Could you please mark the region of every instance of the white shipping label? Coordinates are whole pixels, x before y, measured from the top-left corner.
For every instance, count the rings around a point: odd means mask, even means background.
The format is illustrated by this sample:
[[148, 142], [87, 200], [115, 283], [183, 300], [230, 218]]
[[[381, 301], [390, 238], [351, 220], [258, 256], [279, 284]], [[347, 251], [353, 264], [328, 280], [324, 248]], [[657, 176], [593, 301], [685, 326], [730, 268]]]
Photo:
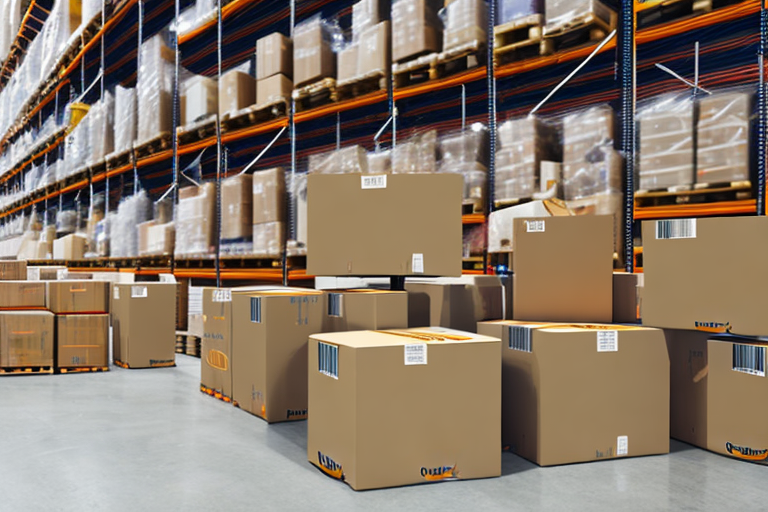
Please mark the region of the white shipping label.
[[27, 277], [28, 280], [33, 281], [39, 281], [40, 279], [40, 269], [38, 268], [28, 268]]
[[57, 272], [57, 280], [66, 280], [68, 276], [68, 270], [66, 269], [58, 269]]
[[176, 283], [175, 277], [171, 274], [160, 274], [159, 277], [159, 282], [164, 283]]
[[419, 253], [414, 253], [412, 256], [412, 273], [424, 273], [424, 258], [423, 254]]
[[533, 221], [526, 221], [526, 226], [527, 232], [545, 232], [545, 220], [535, 220]]
[[628, 436], [618, 436], [617, 441], [617, 446], [616, 455], [619, 456], [628, 455]]
[[404, 365], [427, 365], [427, 344], [423, 343], [419, 343], [417, 344], [408, 344], [404, 346]]
[[113, 290], [113, 297], [115, 300], [119, 300], [120, 298], [120, 290], [119, 288], [115, 286]]
[[696, 219], [673, 219], [671, 220], [661, 220], [656, 222], [656, 239], [673, 239], [696, 238], [697, 234], [697, 226]]
[[225, 289], [218, 289], [213, 291], [212, 298], [213, 302], [231, 302], [232, 300], [231, 290]]
[[134, 298], [146, 298], [148, 295], [148, 290], [146, 286], [132, 286], [131, 289], [131, 297]]
[[382, 189], [387, 188], [387, 175], [362, 175], [361, 178], [361, 189]]
[[618, 332], [613, 330], [611, 331], [597, 331], [597, 352], [618, 352]]

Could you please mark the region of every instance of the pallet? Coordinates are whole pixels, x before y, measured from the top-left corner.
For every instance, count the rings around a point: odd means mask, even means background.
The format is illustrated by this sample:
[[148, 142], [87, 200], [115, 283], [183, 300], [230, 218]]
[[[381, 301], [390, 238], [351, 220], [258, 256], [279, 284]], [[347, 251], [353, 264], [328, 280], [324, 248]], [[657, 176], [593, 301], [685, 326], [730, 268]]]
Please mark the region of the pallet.
[[201, 346], [201, 340], [199, 337], [182, 332], [177, 332], [176, 337], [176, 353], [188, 355], [200, 358]]
[[56, 374], [82, 373], [86, 373], [105, 372], [109, 371], [109, 366], [105, 367], [94, 367], [72, 368], [60, 368], [56, 369]]
[[137, 160], [143, 158], [150, 156], [161, 151], [171, 149], [172, 145], [172, 140], [170, 132], [162, 132], [162, 133], [144, 142], [139, 146], [135, 146], [135, 155]]
[[0, 368], [0, 375], [10, 376], [11, 375], [35, 375], [54, 374], [53, 366], [33, 366], [31, 367]]
[[292, 96], [295, 102], [297, 112], [303, 111], [307, 110], [338, 101], [338, 95], [336, 85], [336, 80], [332, 78], [326, 78], [317, 82], [297, 88], [293, 91]]
[[606, 7], [601, 7], [601, 14], [593, 12], [583, 14], [556, 25], [545, 25], [544, 30], [544, 38], [542, 45], [546, 46], [545, 52], [553, 53], [568, 48], [598, 42], [604, 39], [618, 25], [618, 16], [616, 12]]
[[742, 0], [667, 0], [655, 5], [637, 11], [637, 28], [640, 29], [685, 18], [693, 17], [710, 12], [715, 9], [736, 3]]
[[496, 27], [494, 31], [494, 58], [497, 66], [511, 62], [549, 54], [550, 46], [544, 43], [543, 32], [543, 14], [533, 14]]
[[228, 114], [223, 117], [221, 122], [222, 132], [225, 133], [234, 131], [259, 124], [286, 116], [289, 109], [289, 103], [287, 99], [283, 98], [278, 100], [260, 105], [253, 106], [233, 114]]
[[149, 367], [135, 368], [131, 367], [126, 363], [116, 360], [114, 362], [115, 366], [125, 369], [143, 369], [166, 368], [176, 367], [175, 361], [174, 363], [167, 363], [159, 365]]
[[664, 206], [678, 204], [695, 204], [750, 199], [753, 193], [751, 181], [735, 181], [722, 183], [701, 183], [691, 186], [673, 187], [652, 191], [639, 191], [635, 193], [635, 207], [643, 207]]
[[215, 117], [209, 117], [198, 122], [190, 124], [186, 126], [177, 128], [177, 132], [179, 141], [179, 145], [185, 145], [192, 144], [216, 135], [216, 122]]
[[337, 82], [337, 95], [339, 101], [359, 97], [382, 90], [386, 91], [388, 84], [388, 75], [381, 71], [377, 71], [365, 75]]
[[200, 391], [203, 393], [213, 397], [219, 400], [221, 400], [227, 403], [232, 403], [232, 399], [219, 391], [207, 387], [200, 383]]
[[506, 199], [502, 200], [494, 201], [494, 209], [497, 210], [519, 205], [532, 201], [532, 198], [517, 198], [515, 199]]
[[131, 150], [126, 150], [119, 153], [112, 153], [106, 157], [106, 167], [108, 171], [111, 170], [120, 168], [131, 164]]
[[480, 199], [464, 199], [462, 205], [462, 215], [467, 215], [480, 213], [484, 213], [484, 201]]
[[439, 79], [471, 69], [485, 64], [486, 60], [485, 44], [480, 41], [473, 41], [463, 45], [438, 53], [427, 54], [410, 61], [393, 65], [393, 71], [395, 87], [400, 88], [406, 87], [427, 81]]

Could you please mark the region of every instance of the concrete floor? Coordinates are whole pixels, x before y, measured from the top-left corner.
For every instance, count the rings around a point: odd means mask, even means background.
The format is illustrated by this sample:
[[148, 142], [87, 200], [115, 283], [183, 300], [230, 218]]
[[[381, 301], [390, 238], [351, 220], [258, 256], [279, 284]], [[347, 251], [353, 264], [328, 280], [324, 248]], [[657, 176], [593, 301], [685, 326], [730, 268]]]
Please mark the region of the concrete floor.
[[109, 373], [0, 378], [0, 510], [111, 511], [141, 511], [336, 510], [506, 510], [656, 510], [766, 510], [768, 468], [732, 460], [672, 441], [672, 454], [542, 469], [511, 454], [503, 454], [503, 477], [492, 480], [451, 482], [358, 493], [320, 473], [306, 461], [306, 421], [269, 426], [261, 420], [199, 392], [199, 359], [178, 355], [178, 368], [150, 370], [126, 370], [115, 368]]

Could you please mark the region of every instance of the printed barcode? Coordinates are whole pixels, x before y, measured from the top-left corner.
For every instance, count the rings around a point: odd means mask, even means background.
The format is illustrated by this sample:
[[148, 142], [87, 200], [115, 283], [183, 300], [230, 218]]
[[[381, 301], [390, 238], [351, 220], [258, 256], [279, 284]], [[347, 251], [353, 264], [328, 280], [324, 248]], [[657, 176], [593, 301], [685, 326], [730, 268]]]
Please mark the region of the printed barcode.
[[338, 348], [337, 346], [319, 342], [318, 345], [318, 366], [319, 372], [333, 378], [338, 379]]
[[328, 293], [328, 316], [337, 317], [342, 317], [343, 294], [335, 293]]
[[261, 304], [261, 297], [251, 297], [251, 322], [256, 323], [262, 323]]
[[766, 347], [762, 346], [733, 344], [733, 370], [736, 371], [753, 375], [765, 377], [765, 359]]
[[362, 189], [370, 189], [387, 188], [387, 175], [365, 175], [361, 177], [362, 181], [361, 185]]
[[509, 349], [525, 352], [532, 352], [532, 329], [524, 326], [509, 326]]
[[527, 232], [545, 232], [545, 220], [535, 220], [533, 221], [526, 221]]
[[696, 238], [696, 219], [675, 219], [671, 220], [665, 220], [657, 221], [656, 226], [656, 239], [671, 239]]

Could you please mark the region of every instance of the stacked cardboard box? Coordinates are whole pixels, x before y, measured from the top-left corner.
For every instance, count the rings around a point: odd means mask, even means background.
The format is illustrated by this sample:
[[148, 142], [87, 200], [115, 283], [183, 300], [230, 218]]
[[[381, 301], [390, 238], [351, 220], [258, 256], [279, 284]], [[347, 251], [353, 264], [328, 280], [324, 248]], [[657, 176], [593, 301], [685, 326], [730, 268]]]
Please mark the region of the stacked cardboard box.
[[697, 129], [697, 181], [701, 183], [716, 183], [749, 180], [750, 174], [753, 142], [751, 123], [753, 112], [754, 95], [750, 92], [726, 91], [702, 98], [699, 103], [699, 115]]
[[27, 368], [43, 369], [52, 373], [54, 361], [54, 324], [53, 315], [46, 309], [45, 282], [29, 282], [21, 280], [8, 280], [18, 276], [26, 266], [23, 262], [0, 262], [0, 321], [0, 367], [4, 370]]
[[442, 7], [442, 0], [393, 0], [392, 5], [392, 62], [402, 62], [426, 53], [439, 52], [442, 46], [442, 24], [436, 12]]
[[215, 203], [216, 189], [215, 184], [210, 182], [198, 187], [192, 186], [180, 189], [179, 194], [178, 214], [176, 220], [176, 240], [175, 255], [200, 254], [207, 254], [213, 245], [215, 220]]
[[488, 14], [486, 0], [453, 0], [445, 6], [445, 26], [443, 34], [443, 50], [447, 52], [454, 49], [469, 48], [478, 48], [486, 42], [487, 38]]
[[[280, 256], [283, 251], [285, 228], [284, 220], [285, 216], [285, 197], [286, 193], [285, 174], [281, 167], [268, 170], [258, 171], [253, 174], [251, 179], [252, 185], [252, 220], [251, 224], [253, 243], [253, 253], [259, 256], [275, 258]], [[247, 221], [243, 217], [243, 223]]]
[[582, 24], [590, 22], [593, 17], [603, 21], [606, 25], [610, 23], [612, 12], [611, 8], [599, 0], [545, 0], [545, 10], [546, 18], [545, 35], [549, 33], [556, 33], [563, 30], [566, 30], [569, 26]]
[[236, 250], [240, 248], [242, 252], [251, 252], [253, 232], [252, 227], [253, 207], [252, 176], [245, 174], [240, 174], [225, 179], [221, 183], [221, 203], [222, 213], [221, 242], [224, 250]]
[[331, 33], [327, 24], [319, 17], [314, 17], [297, 25], [294, 30], [293, 43], [293, 76], [294, 82], [297, 87], [319, 81], [325, 78], [331, 78], [336, 76], [336, 60], [331, 47]]
[[205, 119], [218, 112], [218, 100], [219, 94], [217, 81], [199, 74], [188, 79], [183, 85], [183, 91], [185, 108], [184, 117], [186, 123], [191, 124]]
[[292, 79], [293, 75], [293, 50], [291, 40], [280, 33], [273, 33], [257, 41], [256, 60], [257, 71], [256, 76], [257, 80], [256, 89], [257, 97], [256, 101], [257, 105], [268, 104], [289, 99], [293, 85]]
[[407, 293], [400, 291], [393, 291], [370, 289], [352, 289], [350, 290], [329, 290], [325, 297], [325, 302], [322, 327], [322, 332], [336, 332], [366, 330], [378, 330], [404, 328], [408, 327], [408, 310], [409, 298]]
[[247, 72], [240, 69], [234, 69], [222, 75], [219, 81], [218, 94], [218, 108], [219, 116], [235, 115], [237, 112], [254, 104], [256, 100], [256, 80]]
[[533, 15], [544, 14], [544, 0], [498, 0], [497, 14], [497, 25], [502, 25], [518, 19]]
[[353, 5], [352, 28], [352, 40], [339, 50], [337, 56], [337, 79], [338, 83], [353, 81], [362, 77], [389, 76], [391, 65], [390, 25], [388, 21], [382, 19], [382, 8], [380, 0], [363, 0]]

